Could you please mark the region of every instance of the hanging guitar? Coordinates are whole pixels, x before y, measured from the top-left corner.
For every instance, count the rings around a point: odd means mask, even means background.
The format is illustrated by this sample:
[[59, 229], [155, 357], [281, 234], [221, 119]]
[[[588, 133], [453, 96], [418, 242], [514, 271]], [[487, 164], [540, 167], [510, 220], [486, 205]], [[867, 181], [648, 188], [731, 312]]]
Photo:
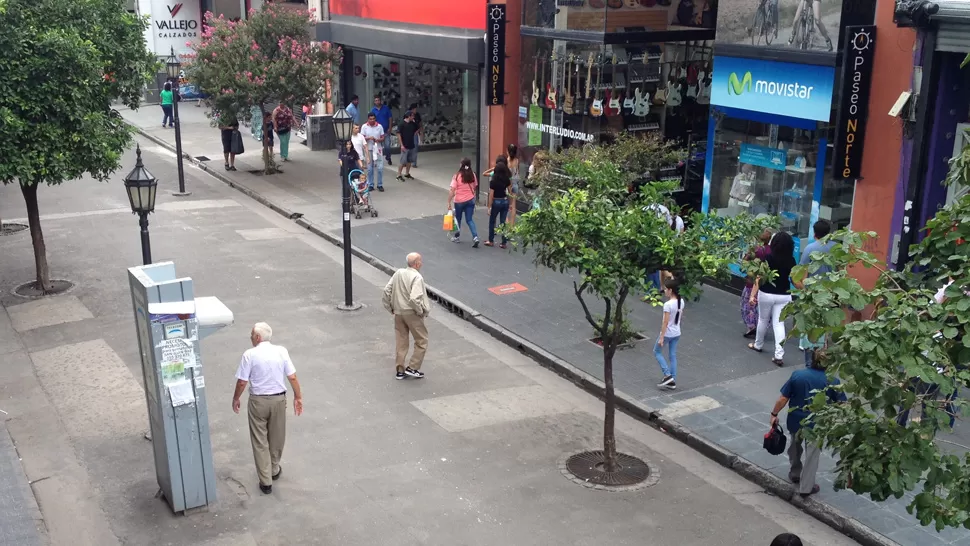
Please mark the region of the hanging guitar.
[[620, 98], [621, 92], [617, 87], [617, 75], [616, 71], [617, 59], [615, 53], [612, 58], [612, 74], [611, 89], [607, 91], [608, 97], [606, 112], [607, 116], [614, 116], [620, 113], [621, 103]]
[[644, 76], [641, 78], [640, 87], [635, 90], [635, 95], [633, 115], [643, 119], [649, 112], [650, 106], [650, 93], [645, 89], [646, 77], [646, 65], [644, 65]]
[[538, 67], [538, 55], [534, 59], [534, 77], [532, 85], [533, 90], [531, 98], [531, 104], [539, 106], [539, 100]]
[[584, 112], [589, 110], [591, 98], [592, 74], [592, 68], [594, 60], [594, 54], [590, 53], [587, 63], [587, 73], [586, 78], [585, 93], [583, 98], [582, 107], [577, 109], [578, 112]]
[[628, 59], [627, 64], [627, 70], [626, 87], [624, 95], [624, 99], [622, 104], [623, 114], [626, 115], [633, 115], [635, 106], [634, 98], [630, 90], [630, 84], [634, 75], [633, 70], [632, 59]]
[[600, 91], [602, 76], [602, 64], [598, 62], [598, 67], [597, 82], [594, 90], [595, 94], [594, 98], [589, 110], [591, 116], [596, 117], [602, 116], [603, 112], [603, 101], [600, 97], [599, 91]]
[[546, 84], [546, 91], [544, 104], [548, 108], [554, 110], [557, 108], [557, 91], [554, 83], [556, 79], [556, 57], [554, 52], [550, 57], [550, 77]]
[[566, 64], [565, 77], [565, 91], [563, 99], [562, 109], [566, 114], [574, 114], [574, 98], [572, 94], [571, 81], [571, 72], [574, 56], [571, 54]]

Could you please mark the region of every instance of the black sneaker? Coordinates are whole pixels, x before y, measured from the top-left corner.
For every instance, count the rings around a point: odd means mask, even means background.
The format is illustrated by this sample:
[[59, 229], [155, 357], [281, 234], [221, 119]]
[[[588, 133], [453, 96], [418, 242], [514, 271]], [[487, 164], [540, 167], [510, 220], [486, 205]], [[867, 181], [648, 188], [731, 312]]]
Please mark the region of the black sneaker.
[[264, 485], [260, 484], [259, 487], [263, 494], [271, 494], [272, 492], [272, 485]]
[[385, 191], [383, 186], [380, 186], [377, 188], [379, 192], [383, 192]]
[[673, 377], [669, 375], [665, 375], [657, 386], [660, 387], [666, 386], [670, 383], [674, 382], [674, 378]]
[[[451, 241], [455, 243], [460, 243], [460, 237], [459, 235], [455, 235], [451, 237]], [[477, 242], [476, 243], [477, 245]]]
[[397, 371], [395, 378], [397, 380], [402, 380], [406, 378], [404, 371]]
[[670, 382], [663, 385], [663, 387], [670, 390], [674, 390], [676, 389], [676, 385], [675, 381], [671, 380]]
[[387, 158], [386, 161], [387, 165], [392, 166], [390, 165], [394, 165], [393, 164], [390, 158]]
[[399, 175], [399, 176], [396, 177], [396, 180], [403, 182], [405, 181], [405, 179], [404, 177]]
[[403, 176], [407, 179], [414, 179], [414, 177], [409, 174], [406, 174]]
[[281, 476], [282, 472], [282, 468], [280, 467], [277, 472], [276, 474], [272, 475], [272, 479], [275, 481], [279, 479]]
[[404, 373], [408, 376], [419, 379], [424, 377], [424, 373], [418, 370], [415, 370], [409, 367], [407, 367]]
[[478, 248], [479, 246], [480, 241], [478, 237], [476, 237], [473, 239], [473, 243], [472, 248]]

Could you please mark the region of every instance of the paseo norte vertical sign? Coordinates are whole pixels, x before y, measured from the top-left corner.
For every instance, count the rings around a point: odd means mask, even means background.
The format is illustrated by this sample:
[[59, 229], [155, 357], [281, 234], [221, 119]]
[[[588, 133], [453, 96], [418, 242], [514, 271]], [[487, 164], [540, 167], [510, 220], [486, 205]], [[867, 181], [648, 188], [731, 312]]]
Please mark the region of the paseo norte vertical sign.
[[845, 179], [860, 178], [863, 148], [868, 110], [868, 101], [871, 88], [876, 27], [873, 25], [847, 27], [845, 34], [845, 40], [841, 95], [835, 140], [833, 173], [835, 177]]
[[486, 105], [500, 105], [504, 104], [506, 24], [506, 4], [487, 4], [486, 19], [486, 53], [487, 57], [486, 68], [487, 79], [486, 84]]

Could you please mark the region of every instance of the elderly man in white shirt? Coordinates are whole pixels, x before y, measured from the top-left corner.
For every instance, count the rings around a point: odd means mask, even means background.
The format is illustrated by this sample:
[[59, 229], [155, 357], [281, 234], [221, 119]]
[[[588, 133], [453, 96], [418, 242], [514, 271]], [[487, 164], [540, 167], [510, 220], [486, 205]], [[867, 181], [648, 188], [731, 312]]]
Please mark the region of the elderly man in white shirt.
[[233, 411], [238, 414], [241, 406], [240, 397], [249, 384], [248, 416], [251, 441], [261, 491], [265, 494], [272, 493], [272, 483], [281, 476], [280, 462], [285, 441], [286, 425], [286, 379], [291, 384], [294, 394], [294, 413], [298, 416], [302, 414], [303, 408], [301, 387], [297, 379], [295, 368], [285, 348], [271, 343], [272, 329], [268, 324], [261, 322], [255, 324], [251, 332], [252, 347], [243, 354], [236, 376], [237, 380], [232, 405]]

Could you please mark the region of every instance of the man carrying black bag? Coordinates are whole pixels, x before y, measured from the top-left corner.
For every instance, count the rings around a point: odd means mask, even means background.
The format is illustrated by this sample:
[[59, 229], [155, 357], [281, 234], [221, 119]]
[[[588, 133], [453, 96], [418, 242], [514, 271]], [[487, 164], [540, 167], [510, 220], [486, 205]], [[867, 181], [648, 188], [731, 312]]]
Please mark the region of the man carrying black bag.
[[220, 126], [222, 144], [226, 171], [236, 171], [234, 164], [235, 156], [244, 153], [243, 140], [241, 134], [238, 129], [239, 125], [238, 121], [234, 119], [233, 120]]
[[[825, 390], [829, 403], [845, 401], [845, 394], [828, 387], [840, 384], [838, 379], [829, 379], [825, 372], [823, 351], [819, 350], [812, 360], [812, 367], [794, 371], [781, 389], [781, 393], [772, 410], [770, 422], [773, 429], [778, 426], [778, 414], [787, 404], [789, 408], [787, 415], [787, 428], [792, 437], [788, 450], [790, 465], [789, 478], [797, 487], [799, 494], [805, 497], [819, 492], [820, 488], [815, 482], [821, 450], [819, 446], [807, 441], [801, 433], [802, 429], [812, 427], [811, 413], [808, 407], [815, 392]], [[804, 465], [802, 458], [804, 453]]]

